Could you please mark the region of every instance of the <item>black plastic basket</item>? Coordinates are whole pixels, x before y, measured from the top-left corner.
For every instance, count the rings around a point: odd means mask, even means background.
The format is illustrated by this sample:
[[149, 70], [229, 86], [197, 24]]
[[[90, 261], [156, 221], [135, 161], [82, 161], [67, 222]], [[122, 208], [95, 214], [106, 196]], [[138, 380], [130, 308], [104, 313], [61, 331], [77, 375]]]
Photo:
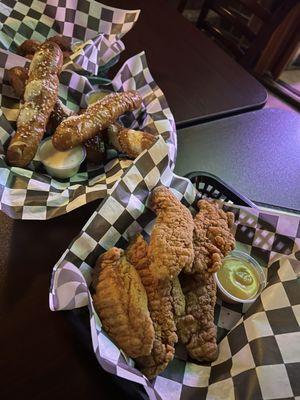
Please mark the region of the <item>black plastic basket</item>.
[[217, 177], [215, 175], [201, 171], [192, 172], [184, 176], [189, 179], [190, 179], [200, 194], [203, 198], [205, 197], [222, 200], [231, 203], [242, 206], [257, 208], [255, 204], [232, 188], [227, 184]]
[[[101, 367], [96, 360], [93, 349], [90, 328], [90, 321], [88, 307], [82, 307], [82, 308], [66, 311], [65, 310], [65, 315], [70, 324], [73, 326], [76, 337], [80, 346], [88, 355], [92, 360], [89, 362], [93, 362], [99, 369]], [[110, 399], [114, 399], [116, 396], [114, 385], [116, 385], [119, 393], [121, 391], [123, 400], [148, 400], [149, 398], [144, 389], [140, 384], [125, 379], [109, 373], [103, 370], [102, 373], [102, 377], [105, 377], [111, 381], [112, 387]]]
[[[193, 172], [186, 175], [196, 187], [202, 197], [208, 197], [216, 199], [220, 199], [237, 205], [252, 207], [256, 208], [255, 204], [229, 186], [214, 175], [202, 171], [200, 172]], [[85, 349], [91, 356], [93, 353], [91, 337], [89, 326], [89, 315], [87, 307], [84, 308], [73, 310], [66, 313], [69, 320], [74, 327], [76, 332], [78, 333], [78, 337]], [[149, 398], [141, 385], [107, 373], [108, 379], [111, 379], [112, 385], [114, 384], [118, 386], [124, 394], [124, 399], [137, 400], [145, 400]]]

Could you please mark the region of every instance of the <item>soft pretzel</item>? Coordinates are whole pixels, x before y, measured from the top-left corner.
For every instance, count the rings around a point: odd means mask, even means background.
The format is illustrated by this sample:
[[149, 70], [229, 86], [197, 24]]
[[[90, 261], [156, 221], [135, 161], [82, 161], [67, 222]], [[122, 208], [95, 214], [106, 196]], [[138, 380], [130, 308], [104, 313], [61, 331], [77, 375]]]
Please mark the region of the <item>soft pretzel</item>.
[[[23, 42], [17, 49], [17, 54], [18, 54], [32, 60], [35, 53], [39, 48], [41, 44], [42, 43], [38, 41], [33, 39], [28, 39]], [[64, 61], [69, 58], [72, 53], [71, 46], [71, 41], [67, 38], [63, 36], [57, 35], [54, 36], [49, 38], [46, 41], [54, 42], [55, 43], [59, 46], [63, 53], [63, 55]]]
[[63, 52], [71, 52], [71, 40], [63, 36], [57, 35], [54, 36], [47, 39], [47, 41], [50, 41], [56, 43], [60, 48]]
[[26, 85], [26, 82], [28, 78], [28, 72], [26, 68], [17, 66], [8, 70], [8, 79], [12, 87], [17, 95], [20, 99], [23, 99], [24, 94]]
[[29, 69], [29, 77], [27, 81], [24, 96], [24, 102], [21, 106], [19, 115], [17, 121], [17, 130], [8, 148], [7, 157], [10, 164], [14, 166], [23, 167], [29, 164], [35, 155], [39, 144], [45, 132], [46, 126], [57, 99], [59, 81], [58, 76], [62, 68], [63, 58], [61, 50], [55, 43], [49, 42], [44, 42], [35, 53]]
[[[26, 84], [28, 77], [28, 72], [26, 68], [17, 66], [12, 68], [8, 72], [8, 78], [10, 83], [18, 97], [22, 100], [24, 95]], [[62, 121], [70, 116], [75, 115], [76, 113], [63, 104], [59, 98], [57, 99], [50, 117], [47, 126], [47, 132], [53, 133], [57, 127]]]
[[129, 157], [134, 159], [145, 150], [150, 148], [157, 139], [157, 137], [147, 132], [136, 130], [124, 128], [116, 124], [109, 126], [108, 131], [108, 137], [109, 143], [119, 151], [126, 154]]
[[34, 54], [39, 48], [41, 44], [40, 42], [32, 39], [27, 39], [29, 40], [25, 40], [17, 49], [17, 53], [22, 56], [26, 56], [26, 57], [30, 55], [34, 55]]
[[67, 150], [85, 142], [99, 133], [117, 120], [117, 118], [126, 112], [133, 111], [141, 106], [142, 100], [138, 93], [135, 91], [126, 91], [128, 92], [113, 93], [94, 103], [87, 108], [86, 112], [80, 115], [69, 117], [60, 124], [56, 130], [52, 138], [52, 141], [55, 148], [61, 151]]
[[94, 164], [99, 164], [105, 161], [106, 156], [105, 145], [102, 135], [96, 135], [96, 136], [90, 139], [84, 143], [84, 144], [86, 151], [86, 160]]

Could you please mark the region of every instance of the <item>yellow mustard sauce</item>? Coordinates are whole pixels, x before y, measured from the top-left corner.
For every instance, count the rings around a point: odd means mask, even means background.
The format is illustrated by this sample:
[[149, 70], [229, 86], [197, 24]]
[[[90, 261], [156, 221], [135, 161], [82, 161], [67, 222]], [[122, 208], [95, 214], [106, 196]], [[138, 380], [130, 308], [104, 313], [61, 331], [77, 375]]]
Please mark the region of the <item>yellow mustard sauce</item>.
[[254, 267], [249, 262], [231, 258], [233, 259], [225, 259], [222, 266], [217, 274], [219, 281], [224, 289], [231, 294], [236, 297], [243, 300], [253, 297], [258, 292], [259, 286], [259, 279], [256, 271]]

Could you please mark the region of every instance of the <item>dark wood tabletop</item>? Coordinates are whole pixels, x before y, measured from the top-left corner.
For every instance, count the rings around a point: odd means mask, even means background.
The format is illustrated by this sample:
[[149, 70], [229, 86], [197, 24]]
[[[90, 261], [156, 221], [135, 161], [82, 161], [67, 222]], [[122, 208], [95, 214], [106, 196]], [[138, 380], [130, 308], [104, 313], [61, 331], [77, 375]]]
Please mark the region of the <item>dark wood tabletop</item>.
[[193, 171], [204, 171], [216, 175], [242, 194], [254, 202], [293, 210], [300, 211], [300, 116], [296, 113], [278, 109], [265, 109], [191, 127], [178, 131], [178, 153], [175, 172], [180, 175], [185, 175]]
[[92, 350], [88, 319], [85, 324], [79, 311], [51, 312], [48, 303], [48, 294], [52, 268], [72, 240], [78, 233], [100, 202], [96, 201], [69, 214], [47, 221], [28, 221], [12, 220], [0, 211], [0, 307], [1, 379], [0, 396], [1, 400], [16, 398], [26, 400], [41, 399], [45, 400], [60, 399], [132, 399], [141, 398], [138, 393], [140, 386], [115, 378], [100, 367]]
[[239, 113], [263, 107], [267, 99], [267, 93], [264, 87], [232, 59], [209, 38], [195, 27], [165, 0], [111, 0], [109, 5], [127, 9], [142, 9], [139, 18], [133, 29], [123, 38], [126, 49], [121, 55], [121, 59], [114, 71], [118, 69], [122, 61], [144, 50], [146, 55], [150, 71], [156, 81], [163, 91], [173, 114], [178, 127]]

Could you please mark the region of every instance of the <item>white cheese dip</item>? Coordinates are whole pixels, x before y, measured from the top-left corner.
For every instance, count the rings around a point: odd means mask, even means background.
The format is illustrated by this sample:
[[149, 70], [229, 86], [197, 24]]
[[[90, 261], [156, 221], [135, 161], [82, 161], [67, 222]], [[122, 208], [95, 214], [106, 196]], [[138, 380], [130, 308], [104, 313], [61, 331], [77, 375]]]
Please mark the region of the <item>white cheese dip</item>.
[[62, 178], [67, 178], [72, 176], [76, 174], [79, 168], [85, 157], [85, 150], [82, 146], [78, 146], [69, 150], [65, 151], [59, 151], [54, 148], [50, 137], [41, 143], [39, 151], [39, 156], [40, 160], [44, 165], [48, 173], [52, 176]]

